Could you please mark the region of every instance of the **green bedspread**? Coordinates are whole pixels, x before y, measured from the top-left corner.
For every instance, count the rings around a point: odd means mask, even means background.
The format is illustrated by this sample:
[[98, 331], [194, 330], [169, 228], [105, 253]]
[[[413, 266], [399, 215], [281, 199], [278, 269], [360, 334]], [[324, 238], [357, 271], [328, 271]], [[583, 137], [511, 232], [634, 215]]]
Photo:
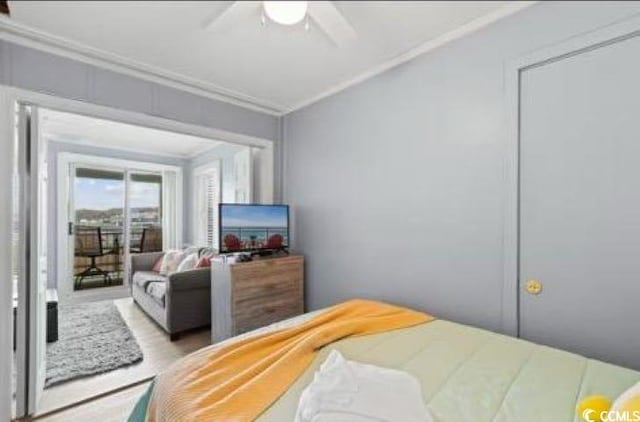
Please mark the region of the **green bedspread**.
[[146, 417], [146, 411], [149, 401], [153, 387], [153, 383], [152, 383], [138, 401], [135, 406], [131, 414], [127, 420], [127, 422], [144, 422]]
[[[425, 402], [438, 422], [487, 422], [492, 421], [547, 422], [579, 421], [574, 409], [578, 401], [591, 394], [603, 394], [613, 398], [640, 379], [639, 372], [585, 358], [581, 356], [475, 328], [440, 320], [417, 326], [374, 335], [343, 340], [323, 349], [312, 364], [289, 389], [260, 417], [258, 421], [293, 421], [300, 393], [312, 379], [314, 372], [333, 348], [340, 350], [346, 358], [381, 366], [401, 369], [414, 375], [421, 383]], [[128, 422], [143, 422], [149, 391], [146, 391]]]

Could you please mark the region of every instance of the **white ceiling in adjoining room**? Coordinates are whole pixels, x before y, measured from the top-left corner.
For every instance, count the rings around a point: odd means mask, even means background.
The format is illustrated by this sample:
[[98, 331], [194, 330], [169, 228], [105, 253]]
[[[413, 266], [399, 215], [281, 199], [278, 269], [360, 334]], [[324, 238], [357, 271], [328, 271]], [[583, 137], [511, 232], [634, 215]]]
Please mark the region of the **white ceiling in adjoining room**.
[[400, 61], [412, 52], [424, 50], [525, 7], [529, 2], [489, 1], [357, 1], [309, 2], [309, 29], [305, 31], [305, 22], [291, 26], [280, 25], [267, 20], [265, 25], [261, 24], [262, 2], [186, 1], [10, 1], [11, 20], [42, 32], [64, 38], [123, 59], [130, 65], [139, 64], [153, 67], [208, 89], [280, 112], [293, 110]]
[[169, 156], [180, 158], [191, 158], [203, 152], [218, 146], [221, 142], [198, 137], [107, 120], [69, 113], [45, 109], [40, 109], [41, 125], [40, 131], [46, 140], [77, 144], [156, 155]]

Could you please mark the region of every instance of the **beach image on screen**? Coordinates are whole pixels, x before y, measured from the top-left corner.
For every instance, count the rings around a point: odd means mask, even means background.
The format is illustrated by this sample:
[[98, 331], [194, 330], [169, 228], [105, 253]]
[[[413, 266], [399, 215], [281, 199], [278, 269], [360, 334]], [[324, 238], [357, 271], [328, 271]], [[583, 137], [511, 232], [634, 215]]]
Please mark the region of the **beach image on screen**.
[[288, 207], [284, 206], [240, 205], [222, 205], [220, 209], [221, 235], [221, 252], [230, 252], [242, 250], [267, 249], [279, 249], [288, 247]]

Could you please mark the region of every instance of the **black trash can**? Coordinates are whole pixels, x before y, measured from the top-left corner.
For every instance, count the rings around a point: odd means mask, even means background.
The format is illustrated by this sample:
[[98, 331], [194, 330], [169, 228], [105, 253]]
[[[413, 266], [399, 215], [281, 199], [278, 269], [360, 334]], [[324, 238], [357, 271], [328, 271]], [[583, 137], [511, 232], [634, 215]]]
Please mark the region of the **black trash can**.
[[47, 289], [47, 328], [46, 341], [49, 343], [54, 342], [58, 340], [58, 298], [56, 289]]

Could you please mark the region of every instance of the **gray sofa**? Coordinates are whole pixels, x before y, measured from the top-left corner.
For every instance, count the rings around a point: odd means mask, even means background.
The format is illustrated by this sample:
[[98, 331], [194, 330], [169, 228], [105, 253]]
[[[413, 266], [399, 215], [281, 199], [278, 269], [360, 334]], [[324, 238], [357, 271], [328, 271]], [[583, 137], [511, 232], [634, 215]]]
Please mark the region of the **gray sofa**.
[[[182, 332], [211, 324], [211, 300], [210, 289], [211, 283], [210, 268], [195, 269], [171, 274], [167, 276], [151, 270], [155, 263], [165, 253], [161, 252], [152, 252], [131, 255], [131, 281], [132, 295], [135, 302], [170, 335], [171, 341], [177, 340]], [[204, 249], [199, 252], [199, 256], [215, 254], [213, 251]]]

